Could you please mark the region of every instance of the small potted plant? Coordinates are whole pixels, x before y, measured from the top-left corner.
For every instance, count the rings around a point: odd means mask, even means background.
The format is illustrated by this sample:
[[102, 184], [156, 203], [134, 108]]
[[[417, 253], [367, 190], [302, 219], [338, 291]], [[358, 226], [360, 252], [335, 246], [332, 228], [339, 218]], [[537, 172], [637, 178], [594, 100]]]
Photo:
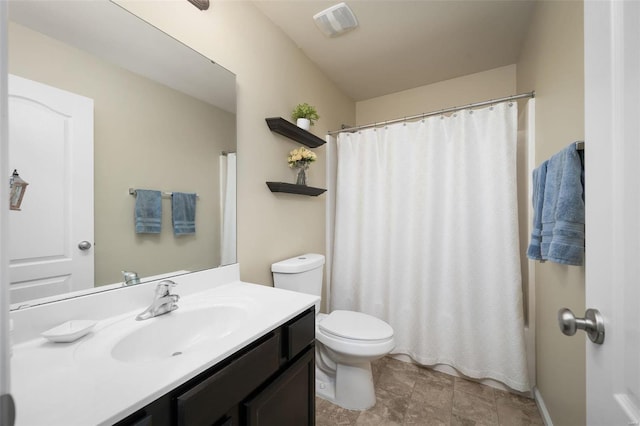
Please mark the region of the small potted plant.
[[318, 120], [319, 116], [314, 106], [312, 106], [306, 103], [303, 103], [296, 106], [293, 111], [291, 116], [293, 120], [296, 120], [296, 125], [308, 131], [311, 125], [314, 125], [314, 121]]

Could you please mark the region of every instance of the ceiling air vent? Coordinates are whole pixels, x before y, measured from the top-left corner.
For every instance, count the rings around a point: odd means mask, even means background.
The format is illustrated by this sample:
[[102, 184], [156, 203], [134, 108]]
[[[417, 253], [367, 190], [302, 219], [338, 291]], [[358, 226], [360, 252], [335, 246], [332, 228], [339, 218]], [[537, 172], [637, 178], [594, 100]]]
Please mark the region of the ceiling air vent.
[[326, 35], [330, 37], [334, 37], [345, 33], [357, 27], [358, 26], [358, 22], [352, 10], [343, 2], [333, 6], [314, 15], [313, 18], [319, 29]]

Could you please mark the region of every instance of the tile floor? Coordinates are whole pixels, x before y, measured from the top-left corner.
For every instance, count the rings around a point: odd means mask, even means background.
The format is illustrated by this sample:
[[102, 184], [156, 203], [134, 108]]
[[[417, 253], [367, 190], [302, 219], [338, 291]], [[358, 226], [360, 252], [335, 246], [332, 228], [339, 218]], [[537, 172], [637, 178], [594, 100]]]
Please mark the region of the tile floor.
[[372, 367], [376, 391], [377, 401], [374, 407], [365, 411], [355, 411], [347, 410], [316, 397], [316, 426], [355, 425], [375, 426], [380, 425], [450, 425], [455, 426], [490, 425], [544, 425], [535, 403], [532, 399], [522, 397], [463, 379], [386, 357], [375, 362]]

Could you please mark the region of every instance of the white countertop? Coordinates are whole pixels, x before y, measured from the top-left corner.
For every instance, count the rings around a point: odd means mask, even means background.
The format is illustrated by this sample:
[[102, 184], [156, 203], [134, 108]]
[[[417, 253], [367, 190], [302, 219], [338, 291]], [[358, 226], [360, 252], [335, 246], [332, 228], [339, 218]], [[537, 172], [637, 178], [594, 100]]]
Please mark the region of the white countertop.
[[[238, 329], [216, 341], [215, 345], [204, 346], [175, 357], [142, 362], [125, 362], [114, 359], [111, 355], [107, 336], [113, 333], [113, 324], [130, 324], [135, 327], [158, 318], [137, 322], [133, 320], [140, 310], [133, 311], [100, 320], [90, 334], [72, 343], [52, 343], [40, 337], [15, 345], [11, 362], [11, 392], [16, 402], [18, 426], [69, 426], [108, 425], [122, 419], [221, 361], [230, 355], [314, 305], [318, 297], [237, 281], [181, 297], [179, 303], [180, 309], [176, 313], [216, 301], [234, 298], [250, 300], [251, 312]], [[178, 287], [174, 292], [181, 294]]]

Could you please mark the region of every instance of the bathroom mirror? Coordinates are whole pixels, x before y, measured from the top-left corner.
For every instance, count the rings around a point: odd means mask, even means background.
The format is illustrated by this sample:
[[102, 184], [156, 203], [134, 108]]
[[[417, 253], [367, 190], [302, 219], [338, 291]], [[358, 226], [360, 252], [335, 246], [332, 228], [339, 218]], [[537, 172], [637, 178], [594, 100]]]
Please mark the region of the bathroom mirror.
[[[11, 263], [10, 268], [12, 309], [123, 286], [123, 271], [137, 272], [140, 282], [235, 263], [235, 154], [236, 148], [235, 77], [232, 73], [110, 1], [9, 1], [9, 163], [29, 185], [19, 211], [10, 212]], [[156, 234], [136, 234], [134, 227], [135, 189], [161, 190], [161, 232]], [[196, 193], [195, 234], [175, 236], [172, 228], [172, 192]], [[70, 115], [57, 107], [59, 95], [74, 105], [85, 105], [85, 112]], [[78, 259], [93, 269], [79, 271], [66, 268]], [[39, 99], [41, 95], [55, 98], [50, 105]], [[76, 194], [78, 187], [87, 187], [87, 193]], [[84, 231], [73, 230], [74, 225], [84, 226]], [[82, 150], [84, 157], [75, 158]]]

